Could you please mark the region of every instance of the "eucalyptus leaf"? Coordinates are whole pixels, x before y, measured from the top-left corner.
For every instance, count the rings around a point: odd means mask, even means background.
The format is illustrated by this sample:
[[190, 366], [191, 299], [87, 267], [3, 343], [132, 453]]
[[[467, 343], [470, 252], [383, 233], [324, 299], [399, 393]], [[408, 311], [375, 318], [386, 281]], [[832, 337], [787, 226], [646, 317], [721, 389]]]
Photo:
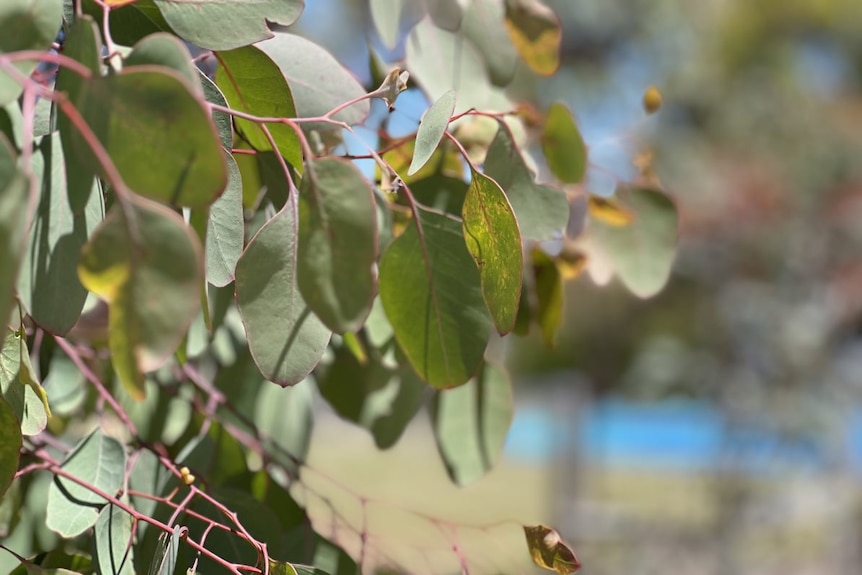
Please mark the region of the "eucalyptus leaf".
[[134, 575], [132, 537], [132, 516], [125, 511], [109, 503], [100, 512], [95, 524], [94, 533], [95, 554], [100, 573], [104, 575]]
[[462, 207], [463, 231], [466, 245], [479, 270], [483, 296], [498, 332], [503, 336], [514, 328], [522, 286], [523, 258], [520, 230], [512, 208], [502, 190], [495, 181], [481, 173], [472, 171], [472, 181]]
[[454, 90], [450, 90], [441, 96], [425, 113], [420, 124], [416, 137], [416, 142], [412, 161], [408, 170], [408, 175], [413, 175], [430, 159], [444, 135], [455, 107], [456, 99]]
[[22, 443], [22, 436], [19, 421], [12, 407], [4, 398], [0, 396], [0, 499], [2, 499], [13, 480], [18, 469], [19, 454]]
[[181, 0], [154, 0], [156, 4], [167, 22], [176, 33], [184, 39], [202, 48], [213, 50], [228, 50], [248, 45], [273, 36], [266, 22], [287, 26], [294, 23], [300, 15], [304, 7], [304, 0], [263, 0], [255, 2], [236, 2], [232, 0], [199, 0], [193, 3]]
[[26, 238], [28, 205], [32, 177], [17, 166], [17, 156], [5, 136], [0, 133], [0, 316], [5, 322], [12, 306], [15, 286]]
[[564, 104], [558, 102], [551, 105], [546, 118], [541, 140], [544, 153], [549, 167], [555, 176], [565, 183], [578, 183], [582, 182], [586, 173], [587, 163], [587, 150], [577, 125], [571, 113]]
[[413, 221], [402, 234], [389, 245], [380, 262], [380, 295], [384, 310], [392, 326], [397, 340], [414, 369], [422, 379], [437, 388], [454, 387], [466, 383], [479, 369], [489, 337], [490, 320], [482, 297], [481, 282], [476, 266], [465, 246], [460, 223], [448, 217], [419, 209], [419, 222]]
[[77, 276], [77, 260], [82, 248], [104, 216], [103, 197], [96, 186], [88, 195], [87, 204], [80, 210], [73, 210], [67, 188], [69, 163], [65, 161], [59, 134], [55, 133], [42, 139], [33, 163], [33, 170], [41, 179], [39, 203], [30, 230], [29, 243], [25, 251], [18, 282], [18, 292], [22, 304], [39, 326], [54, 334], [65, 335], [77, 321], [84, 306], [87, 293]]
[[32, 367], [26, 341], [18, 332], [6, 329], [0, 356], [0, 389], [4, 398], [12, 408], [24, 434], [30, 436], [40, 433], [46, 427], [50, 411], [46, 393], [36, 377]]
[[338, 333], [359, 330], [370, 311], [377, 284], [374, 267], [378, 258], [377, 219], [376, 207], [372, 187], [352, 163], [338, 159], [324, 159], [308, 162], [301, 186], [299, 200], [297, 271], [297, 282], [303, 298], [310, 308], [329, 329]]
[[480, 478], [496, 464], [503, 447], [514, 413], [511, 383], [504, 369], [492, 364], [486, 364], [478, 375], [464, 386], [438, 392], [435, 400], [433, 422], [437, 445], [451, 478], [460, 485], [465, 485]]
[[537, 240], [549, 240], [559, 236], [565, 227], [569, 218], [569, 208], [565, 193], [559, 189], [535, 183], [533, 175], [527, 166], [507, 125], [503, 122], [499, 122], [499, 128], [488, 150], [484, 166], [485, 174], [495, 180], [504, 191], [515, 213], [522, 236]]
[[[126, 458], [122, 445], [116, 440], [106, 435], [98, 427], [79, 442], [71, 452], [64, 458], [61, 468], [64, 472], [112, 496], [122, 487]], [[48, 527], [64, 537], [69, 538], [77, 536], [96, 523], [101, 509], [108, 501], [76, 482], [57, 475], [49, 488], [46, 521]]]
[[562, 36], [561, 26], [556, 14], [539, 0], [527, 1], [506, 1], [506, 23], [510, 38], [523, 59], [533, 71], [541, 75], [548, 76], [556, 72], [560, 64], [560, 47]]
[[[300, 36], [280, 32], [270, 39], [256, 45], [271, 58], [281, 70], [291, 88], [298, 117], [315, 117], [324, 115], [338, 106], [364, 96], [365, 91], [359, 82], [328, 52], [318, 45]], [[335, 114], [333, 119], [352, 125], [363, 122], [371, 109], [368, 100], [362, 100]]]
[[616, 192], [632, 215], [632, 221], [626, 225], [618, 225], [594, 218], [590, 223], [590, 231], [610, 260], [615, 272], [626, 287], [638, 297], [645, 298], [653, 296], [663, 288], [669, 277], [676, 252], [678, 217], [675, 204], [665, 193], [654, 189], [638, 187], [622, 187]]
[[[28, 50], [47, 50], [56, 37], [62, 22], [62, 0], [4, 0], [0, 5], [0, 30], [4, 30], [0, 37], [0, 54], [7, 54], [12, 52]], [[4, 71], [0, 71], [0, 108], [13, 101], [24, 91], [19, 78], [13, 77]], [[35, 59], [15, 62], [11, 64], [24, 78], [29, 77], [39, 63]]]
[[[261, 117], [294, 118], [297, 114], [292, 93], [281, 71], [265, 52], [252, 45], [215, 54], [220, 64], [216, 74], [216, 82], [227, 101], [234, 110]], [[281, 123], [269, 123], [266, 127], [283, 157], [293, 166], [301, 169], [302, 157], [298, 136], [292, 127]], [[238, 117], [234, 121], [239, 131], [255, 150], [271, 151], [273, 147], [260, 124]]]
[[116, 202], [83, 250], [78, 270], [82, 285], [109, 303], [109, 346], [114, 367], [127, 392], [136, 399], [144, 398], [144, 373], [161, 367], [179, 345], [199, 307], [199, 293], [203, 278], [201, 247], [194, 233], [176, 213], [165, 207], [140, 197], [128, 197], [127, 214]]
[[288, 202], [285, 207], [264, 225], [249, 244], [238, 262], [236, 270], [236, 293], [237, 303], [248, 338], [248, 344], [255, 362], [265, 378], [281, 385], [294, 385], [306, 377], [320, 360], [329, 342], [331, 332], [306, 305], [297, 286], [296, 274], [298, 225], [293, 202]]

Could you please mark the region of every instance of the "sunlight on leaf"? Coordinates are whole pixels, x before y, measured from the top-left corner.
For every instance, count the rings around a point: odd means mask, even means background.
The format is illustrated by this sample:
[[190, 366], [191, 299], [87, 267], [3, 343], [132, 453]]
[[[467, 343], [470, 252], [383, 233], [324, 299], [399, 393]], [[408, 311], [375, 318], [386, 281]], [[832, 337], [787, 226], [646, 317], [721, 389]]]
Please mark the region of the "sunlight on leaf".
[[4, 323], [9, 317], [9, 313], [13, 303], [15, 285], [26, 239], [27, 219], [28, 205], [30, 191], [31, 179], [24, 171], [17, 167], [17, 156], [4, 134], [0, 134], [0, 317]]
[[[277, 65], [264, 52], [253, 46], [247, 46], [215, 54], [219, 62], [215, 81], [232, 109], [261, 117], [296, 118], [296, 110], [291, 90]], [[296, 132], [288, 125], [270, 122], [266, 127], [284, 158], [293, 166], [301, 170], [302, 154]], [[254, 122], [238, 117], [233, 119], [238, 130], [255, 150], [270, 151], [272, 147], [261, 126]]]
[[483, 296], [498, 332], [503, 335], [512, 331], [516, 319], [522, 282], [523, 258], [521, 238], [517, 220], [504, 193], [494, 180], [474, 170], [472, 180], [462, 207], [463, 231], [466, 245], [479, 270]]
[[132, 516], [116, 506], [109, 504], [102, 508], [94, 527], [94, 533], [96, 557], [101, 573], [115, 575], [134, 575], [132, 539]]
[[0, 390], [20, 423], [22, 433], [29, 436], [36, 435], [45, 429], [50, 411], [46, 392], [37, 379], [31, 363], [26, 341], [18, 332], [7, 329], [0, 354]]
[[444, 94], [427, 110], [423, 116], [417, 132], [413, 158], [406, 174], [413, 175], [426, 164], [436, 149], [446, 130], [455, 107], [456, 99], [454, 90], [450, 90]]

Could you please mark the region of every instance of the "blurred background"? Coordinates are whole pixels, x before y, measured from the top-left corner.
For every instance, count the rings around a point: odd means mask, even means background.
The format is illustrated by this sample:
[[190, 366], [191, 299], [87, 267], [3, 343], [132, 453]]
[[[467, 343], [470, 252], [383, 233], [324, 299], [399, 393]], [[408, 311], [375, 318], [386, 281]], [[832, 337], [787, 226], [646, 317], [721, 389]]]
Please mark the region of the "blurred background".
[[[588, 574], [857, 574], [862, 572], [862, 194], [862, 3], [858, 0], [650, 0], [546, 0], [563, 22], [562, 69], [552, 78], [539, 78], [520, 68], [508, 93], [543, 110], [553, 101], [562, 100], [574, 111], [590, 149], [591, 168], [585, 188], [593, 194], [610, 194], [616, 183], [647, 173], [657, 178], [678, 203], [681, 221], [677, 260], [668, 286], [657, 296], [643, 302], [614, 282], [600, 288], [586, 274], [567, 284], [566, 317], [555, 349], [547, 350], [537, 333], [511, 342], [506, 350], [517, 388], [517, 408], [502, 467], [463, 491], [449, 486], [422, 416], [392, 453], [374, 454], [372, 445], [323, 413], [312, 448], [312, 464], [352, 477], [361, 493], [372, 483], [381, 498], [428, 503], [439, 513], [474, 506], [478, 517], [548, 521], [571, 541]], [[299, 24], [303, 32], [330, 49], [364, 81], [369, 80], [368, 38], [390, 63], [403, 57], [404, 45], [388, 53], [375, 38], [365, 0], [313, 0]], [[417, 89], [401, 98], [392, 122], [413, 130], [426, 102]], [[662, 90], [665, 105], [654, 117], [644, 114], [640, 98], [650, 84]]]

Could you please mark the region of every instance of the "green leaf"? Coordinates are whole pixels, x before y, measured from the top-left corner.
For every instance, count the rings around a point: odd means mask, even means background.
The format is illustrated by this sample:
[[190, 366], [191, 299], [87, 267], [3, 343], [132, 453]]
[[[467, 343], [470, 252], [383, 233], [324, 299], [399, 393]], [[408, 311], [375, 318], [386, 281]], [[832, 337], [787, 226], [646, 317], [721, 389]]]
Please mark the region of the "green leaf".
[[678, 216], [674, 202], [665, 194], [657, 190], [639, 187], [624, 187], [617, 190], [617, 195], [634, 218], [630, 224], [623, 226], [613, 225], [594, 218], [590, 223], [590, 231], [596, 239], [600, 248], [608, 256], [614, 270], [626, 287], [638, 297], [647, 298], [656, 294], [664, 287], [670, 274], [676, 251]]
[[155, 3], [173, 30], [184, 39], [197, 46], [211, 50], [229, 50], [251, 44], [274, 36], [266, 24], [270, 22], [283, 26], [288, 26], [294, 23], [300, 15], [304, 7], [304, 0], [262, 0], [254, 2], [236, 2], [232, 0], [199, 0], [193, 3], [183, 0], [155, 0]]
[[31, 183], [31, 177], [17, 167], [17, 156], [5, 136], [0, 133], [0, 317], [2, 322], [7, 322], [13, 301], [15, 285], [26, 237], [28, 205]]
[[205, 245], [206, 263], [206, 278], [209, 283], [218, 287], [226, 286], [234, 279], [235, 269], [244, 246], [244, 221], [242, 203], [242, 182], [240, 173], [232, 154], [225, 151], [226, 162], [228, 167], [228, 184], [223, 194], [210, 206]]
[[524, 526], [525, 534], [529, 551], [536, 565], [549, 570], [554, 571], [560, 575], [569, 575], [579, 570], [580, 563], [571, 548], [563, 542], [556, 530], [543, 525]]
[[503, 447], [512, 419], [514, 410], [511, 383], [503, 368], [487, 363], [478, 376], [463, 386], [438, 392], [434, 407], [434, 429], [437, 445], [451, 479], [460, 485], [465, 485], [480, 478], [496, 464]]
[[307, 305], [329, 329], [338, 333], [359, 330], [369, 313], [376, 290], [375, 264], [378, 258], [377, 231], [377, 216], [373, 190], [368, 182], [351, 162], [334, 158], [325, 158], [315, 161], [309, 161], [300, 188], [299, 205], [297, 277], [299, 289]]
[[7, 329], [0, 354], [0, 389], [4, 398], [12, 408], [21, 426], [22, 434], [30, 436], [40, 433], [46, 426], [50, 411], [45, 391], [38, 381], [32, 367], [26, 342], [18, 333]]
[[483, 296], [498, 332], [503, 336], [514, 328], [522, 286], [523, 258], [521, 238], [517, 220], [503, 191], [495, 181], [476, 171], [472, 171], [472, 181], [462, 208], [463, 232], [467, 248], [479, 269]]
[[[261, 117], [296, 118], [296, 109], [291, 91], [281, 71], [269, 56], [254, 46], [248, 46], [234, 50], [216, 53], [219, 63], [215, 81], [232, 109]], [[289, 125], [278, 123], [265, 124], [279, 151], [290, 164], [298, 168], [302, 166], [302, 153], [297, 133]], [[259, 124], [237, 117], [235, 121], [237, 129], [256, 150], [269, 152], [273, 148]]]
[[110, 504], [103, 507], [95, 523], [94, 536], [96, 556], [100, 572], [104, 575], [134, 575], [132, 540], [132, 516], [118, 507]]
[[516, 215], [522, 236], [540, 241], [553, 239], [559, 235], [565, 227], [569, 218], [569, 208], [565, 193], [559, 189], [535, 183], [533, 175], [525, 163], [508, 127], [504, 122], [500, 122], [498, 131], [488, 150], [484, 166], [484, 173], [495, 180], [504, 191]]
[[[226, 187], [227, 172], [218, 135], [201, 98], [178, 73], [162, 67], [135, 66], [116, 74], [104, 77], [93, 77], [84, 83], [77, 98], [72, 101], [109, 154], [125, 183], [137, 193], [168, 203], [190, 207], [201, 207], [211, 204]], [[72, 138], [78, 160], [101, 174], [101, 169], [83, 138], [75, 131]], [[68, 161], [74, 161], [77, 157], [69, 156]]]
[[78, 211], [71, 209], [70, 198], [67, 192], [67, 162], [65, 162], [59, 134], [55, 133], [42, 139], [35, 157], [33, 170], [41, 179], [40, 199], [30, 231], [29, 245], [25, 251], [18, 282], [18, 291], [21, 302], [37, 324], [51, 333], [65, 335], [77, 321], [85, 303], [87, 292], [78, 279], [77, 261], [82, 248], [97, 225], [102, 221], [104, 213], [102, 197], [97, 188], [90, 193], [86, 206]]
[[256, 364], [265, 378], [281, 385], [293, 385], [305, 378], [318, 363], [329, 342], [331, 333], [304, 302], [296, 282], [297, 226], [294, 203], [288, 202], [283, 209], [265, 224], [249, 244], [238, 262], [236, 270], [236, 290], [237, 304], [245, 327], [250, 349]]
[[18, 468], [19, 454], [22, 443], [21, 425], [12, 407], [4, 398], [0, 396], [0, 500], [3, 497], [15, 477]]
[[[95, 184], [94, 170], [80, 161], [74, 161], [81, 156], [75, 149], [82, 144], [76, 129], [66, 114], [59, 113], [56, 120], [62, 143], [64, 159], [71, 160], [65, 163], [68, 201], [72, 211], [78, 213], [84, 210], [89, 203]], [[63, 53], [84, 65], [94, 75], [99, 75], [101, 66], [100, 53], [101, 42], [97, 25], [91, 16], [84, 15], [75, 19], [69, 28], [63, 47]], [[66, 93], [70, 101], [75, 102], [81, 96], [86, 80], [74, 71], [62, 66], [58, 71], [55, 91]]]
[[399, 26], [401, 14], [404, 6], [404, 0], [370, 0], [370, 10], [373, 23], [383, 43], [388, 49], [393, 50], [397, 46], [399, 33]]
[[463, 385], [479, 368], [489, 337], [490, 320], [482, 297], [479, 274], [466, 248], [460, 225], [456, 220], [431, 212], [419, 210], [421, 230], [415, 221], [388, 247], [380, 262], [380, 298], [398, 342], [413, 367], [421, 378], [438, 389]]
[[110, 304], [109, 329], [109, 346], [115, 370], [128, 393], [137, 400], [144, 397], [144, 373], [159, 368], [170, 358], [182, 339], [199, 307], [199, 292], [203, 277], [201, 249], [194, 233], [174, 211], [143, 198], [132, 197], [127, 199], [130, 221], [116, 202], [83, 251], [78, 270], [83, 285]]
[[553, 11], [538, 0], [506, 1], [506, 23], [510, 38], [523, 59], [534, 72], [544, 76], [553, 75], [559, 67], [560, 61], [559, 55], [562, 32], [559, 20]]
[[[291, 34], [279, 33], [269, 40], [262, 42], [257, 46], [271, 58], [281, 70], [291, 88], [298, 117], [314, 117], [323, 115], [340, 105], [365, 95], [365, 91], [359, 82], [327, 51], [311, 41], [299, 36]], [[368, 100], [363, 100], [334, 115], [333, 119], [352, 125], [363, 122], [371, 109]]]
[[186, 45], [174, 35], [166, 32], [157, 32], [147, 36], [135, 44], [129, 54], [124, 61], [124, 69], [136, 66], [148, 66], [153, 65], [166, 67], [178, 72], [181, 77], [188, 81], [188, 86], [195, 95], [202, 95], [202, 89], [199, 79], [199, 72], [192, 63], [192, 57]]
[[563, 281], [562, 276], [555, 262], [543, 252], [537, 249], [533, 253], [533, 269], [535, 281], [535, 292], [537, 304], [536, 319], [540, 327], [545, 344], [549, 347], [555, 346], [556, 336], [562, 322], [564, 301], [563, 292]]
[[290, 469], [295, 467], [296, 463], [304, 461], [309, 449], [313, 427], [313, 405], [314, 397], [312, 381], [308, 379], [286, 389], [265, 382], [260, 388], [256, 402], [254, 419], [258, 429], [266, 438], [266, 443], [276, 445], [277, 449], [268, 450], [281, 464]]
[[549, 109], [541, 138], [543, 151], [549, 167], [555, 176], [560, 180], [567, 183], [579, 183], [583, 181], [587, 166], [587, 150], [579, 130], [571, 113], [563, 103], [555, 102]]
[[[122, 487], [126, 458], [122, 445], [116, 440], [104, 434], [97, 428], [79, 442], [63, 461], [61, 468], [70, 475], [112, 496]], [[57, 475], [49, 488], [46, 521], [47, 526], [64, 537], [69, 538], [77, 536], [96, 523], [100, 508], [106, 503], [105, 499], [70, 479]]]
[[388, 385], [393, 378], [393, 370], [387, 368], [377, 361], [366, 359], [363, 364], [345, 347], [335, 348], [335, 358], [327, 368], [323, 377], [318, 380], [318, 387], [321, 394], [341, 417], [370, 429], [374, 421], [380, 414], [388, 412], [391, 406], [392, 393]]
[[[4, 490], [0, 491], [0, 538], [6, 539], [10, 534], [14, 532], [21, 519], [23, 502], [22, 489], [21, 485], [22, 481], [20, 480], [14, 480]], [[10, 453], [9, 458], [0, 459], [0, 468], [7, 463], [4, 462], [14, 463], [12, 470], [13, 475], [17, 471], [18, 459], [19, 456], [17, 448], [13, 459]], [[8, 444], [10, 448], [14, 447], [14, 441], [12, 440], [11, 433], [0, 431], [0, 437], [5, 437], [4, 441], [11, 440]], [[15, 420], [16, 427], [19, 427], [16, 418]], [[4, 447], [0, 447], [0, 451], [4, 451]]]
[[408, 175], [413, 175], [430, 159], [444, 135], [455, 107], [456, 100], [455, 91], [451, 90], [441, 96], [424, 114], [417, 133], [415, 146], [412, 161], [408, 170]]
[[505, 23], [505, 9], [504, 2], [497, 0], [474, 0], [466, 6], [462, 26], [463, 34], [480, 52], [493, 84], [497, 86], [505, 86], [510, 83], [514, 75], [518, 60], [518, 54], [510, 39]]
[[[4, 0], [0, 5], [0, 30], [4, 30], [0, 37], [0, 54], [26, 50], [48, 50], [56, 37], [62, 23], [62, 0]], [[14, 101], [23, 91], [23, 85], [5, 72], [0, 71], [0, 107]], [[18, 61], [12, 64], [23, 76], [27, 77], [36, 69], [37, 61]]]

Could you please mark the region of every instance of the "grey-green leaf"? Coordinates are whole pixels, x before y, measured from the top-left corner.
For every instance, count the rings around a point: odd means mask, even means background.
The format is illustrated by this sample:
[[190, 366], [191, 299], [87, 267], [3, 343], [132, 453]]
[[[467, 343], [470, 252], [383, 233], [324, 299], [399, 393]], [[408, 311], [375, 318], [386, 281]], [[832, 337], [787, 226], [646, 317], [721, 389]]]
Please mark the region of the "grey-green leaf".
[[[115, 439], [104, 434], [100, 429], [96, 429], [78, 443], [74, 450], [67, 455], [61, 466], [65, 472], [88, 484], [93, 485], [107, 494], [114, 495], [122, 486], [126, 458], [122, 445]], [[56, 476], [49, 489], [46, 522], [47, 526], [64, 537], [69, 538], [76, 536], [95, 524], [101, 507], [106, 503], [105, 499], [68, 478]]]
[[503, 447], [513, 416], [513, 404], [511, 384], [504, 368], [491, 364], [486, 364], [479, 375], [465, 385], [455, 389], [445, 390], [438, 393], [434, 408], [434, 430], [438, 448], [451, 478], [460, 485], [465, 485], [481, 477], [496, 464]]
[[377, 231], [377, 217], [374, 193], [369, 183], [351, 162], [333, 158], [308, 162], [301, 186], [299, 200], [299, 228], [297, 274], [299, 288], [306, 303], [329, 329], [339, 333], [359, 330], [370, 311], [377, 284], [374, 266], [378, 258]]
[[284, 456], [279, 455], [275, 456], [285, 466], [292, 467], [298, 461], [304, 461], [309, 449], [313, 425], [313, 403], [314, 397], [312, 381], [307, 379], [289, 388], [282, 388], [265, 382], [260, 388], [255, 407], [255, 420], [258, 430], [266, 437], [267, 441], [274, 443], [278, 448], [270, 451], [277, 454], [287, 452]]
[[553, 239], [561, 234], [569, 218], [569, 208], [565, 193], [559, 189], [535, 183], [533, 175], [525, 163], [509, 129], [504, 122], [500, 122], [498, 131], [488, 150], [484, 167], [486, 175], [494, 179], [504, 191], [516, 215], [522, 236], [540, 241]]
[[203, 93], [199, 78], [199, 72], [192, 62], [192, 57], [188, 49], [182, 41], [174, 35], [166, 32], [158, 32], [147, 36], [137, 43], [124, 61], [124, 68], [135, 66], [155, 65], [167, 67], [176, 71], [187, 80], [192, 91], [200, 95]]
[[[255, 45], [266, 53], [280, 68], [290, 86], [297, 112], [299, 117], [314, 117], [323, 115], [340, 105], [365, 95], [365, 90], [346, 68], [342, 66], [334, 56], [318, 45], [300, 36], [278, 32], [273, 38]], [[363, 100], [335, 114], [333, 118], [351, 125], [363, 122], [371, 109], [368, 100]]]
[[445, 93], [425, 112], [418, 129], [412, 161], [408, 171], [408, 175], [413, 175], [425, 165], [435, 151], [447, 128], [456, 104], [455, 90], [450, 90]]
[[[30, 50], [47, 50], [54, 40], [61, 25], [63, 13], [62, 8], [62, 0], [3, 0], [0, 4], [0, 44], [0, 54], [6, 54], [17, 51]], [[23, 92], [23, 85], [15, 78], [0, 70], [0, 107], [4, 106], [18, 97]], [[38, 64], [34, 59], [11, 64], [25, 77], [29, 77]]]
[[206, 278], [209, 283], [218, 287], [227, 286], [234, 278], [236, 265], [243, 250], [244, 232], [244, 223], [242, 203], [242, 179], [235, 160], [229, 152], [225, 151], [225, 157], [228, 170], [228, 184], [223, 194], [210, 207], [205, 246]]
[[98, 517], [95, 524], [94, 534], [96, 557], [100, 573], [104, 575], [134, 575], [132, 539], [132, 516], [115, 505], [109, 504], [103, 508]]
[[5, 400], [9, 403], [21, 425], [21, 430], [24, 435], [34, 435], [42, 431], [46, 426], [49, 414], [46, 392], [36, 379], [30, 360], [26, 342], [19, 334], [6, 328], [5, 335], [0, 353], [0, 389]]
[[284, 208], [263, 226], [247, 247], [236, 266], [236, 288], [237, 304], [245, 327], [250, 349], [255, 362], [265, 378], [281, 385], [293, 385], [305, 378], [318, 363], [329, 342], [331, 333], [303, 301], [296, 280], [297, 223], [295, 214], [296, 206], [289, 200]]
[[25, 251], [18, 282], [18, 293], [24, 307], [41, 327], [54, 334], [65, 335], [77, 321], [87, 297], [87, 290], [81, 285], [77, 272], [77, 263], [82, 248], [104, 215], [102, 196], [95, 184], [82, 210], [73, 210], [67, 190], [67, 169], [59, 134], [55, 132], [43, 139], [33, 160], [33, 170], [41, 179], [40, 199], [30, 231], [29, 245]]
[[370, 9], [372, 20], [379, 35], [385, 46], [391, 50], [397, 47], [400, 19], [404, 4], [404, 0], [370, 0]]
[[28, 203], [31, 180], [17, 165], [17, 156], [5, 135], [0, 134], [0, 321], [7, 322], [13, 301], [14, 289], [26, 236]]
[[287, 27], [294, 23], [304, 9], [304, 0], [261, 0], [253, 2], [237, 2], [233, 0], [200, 0], [193, 2], [182, 0], [154, 0], [165, 19], [179, 36], [195, 45], [212, 50], [228, 50], [248, 45], [273, 36], [272, 32], [267, 25], [267, 21]]

